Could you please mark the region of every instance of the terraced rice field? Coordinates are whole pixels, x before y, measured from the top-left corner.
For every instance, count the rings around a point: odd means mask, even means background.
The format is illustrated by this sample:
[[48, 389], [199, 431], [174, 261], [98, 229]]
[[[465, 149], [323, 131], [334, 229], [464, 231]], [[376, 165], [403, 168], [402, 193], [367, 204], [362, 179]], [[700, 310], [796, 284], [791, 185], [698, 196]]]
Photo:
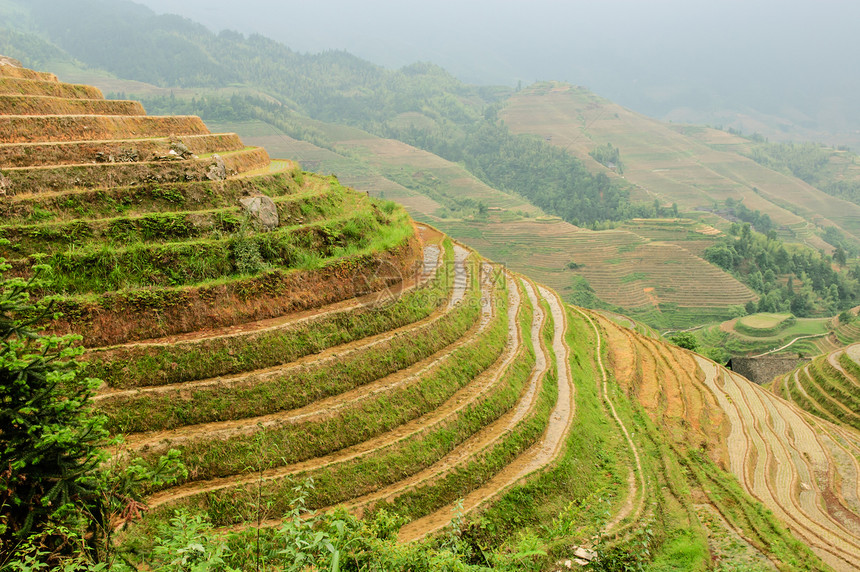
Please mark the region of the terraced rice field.
[[733, 355], [795, 355], [814, 356], [836, 350], [860, 340], [860, 325], [856, 319], [846, 324], [839, 322], [838, 318], [799, 318], [779, 324], [763, 323], [764, 328], [753, 322], [753, 329], [741, 324], [739, 328], [738, 323], [751, 317], [748, 316], [716, 324], [710, 324], [694, 332], [702, 347], [722, 347]]
[[754, 509], [745, 507], [751, 498], [763, 504], [819, 557], [836, 570], [855, 570], [860, 564], [860, 504], [858, 498], [860, 471], [857, 459], [860, 454], [860, 432], [815, 417], [758, 386], [708, 360], [654, 340], [640, 338], [606, 320], [600, 320], [613, 343], [610, 352], [617, 380], [670, 440], [679, 455], [705, 455], [712, 464], [732, 474], [748, 497], [735, 493], [711, 471], [702, 469], [692, 456], [687, 468], [694, 484], [701, 489], [701, 499], [719, 511], [744, 538], [760, 549], [780, 543], [768, 535], [785, 536], [765, 520], [756, 525]]
[[[626, 225], [623, 230], [595, 232], [580, 229], [555, 217], [547, 217], [540, 210], [517, 198], [488, 187], [459, 166], [417, 148], [395, 141], [381, 139], [355, 129], [312, 122], [313, 127], [327, 133], [350, 154], [344, 155], [291, 138], [264, 124], [231, 124], [223, 126], [250, 133], [248, 140], [273, 152], [297, 158], [324, 171], [337, 173], [341, 180], [368, 192], [403, 204], [416, 219], [428, 222], [483, 254], [564, 294], [576, 274], [582, 276], [605, 302], [624, 308], [650, 309], [662, 304], [676, 304], [680, 307], [721, 311], [744, 304], [756, 295], [728, 274], [702, 260], [701, 254], [719, 232], [710, 225], [686, 220], [673, 221], [643, 220]], [[455, 197], [467, 197], [481, 201], [494, 210], [487, 220], [440, 218], [445, 209], [440, 197], [432, 197], [415, 188], [409, 188], [395, 181], [417, 179]], [[566, 268], [571, 261], [586, 265], [574, 272]]]
[[714, 393], [729, 417], [731, 427], [727, 438], [730, 468], [745, 489], [769, 508], [799, 537], [809, 544], [822, 559], [837, 570], [853, 570], [860, 566], [860, 505], [858, 501], [858, 471], [857, 456], [860, 452], [860, 435], [817, 418], [777, 398], [767, 391], [700, 358], [699, 363], [705, 373], [705, 383]]
[[[128, 410], [163, 411], [170, 404], [188, 400], [200, 423], [128, 435], [126, 454], [154, 460], [168, 448], [179, 450], [191, 473], [183, 482], [151, 495], [149, 519], [184, 504], [204, 509], [218, 525], [241, 524], [247, 517], [223, 509], [227, 500], [259, 487], [276, 514], [290, 500], [284, 497], [296, 481], [313, 475], [316, 485], [308, 506], [321, 509], [338, 503], [358, 512], [382, 502], [408, 512], [413, 521], [400, 533], [404, 539], [430, 534], [450, 521], [450, 503], [463, 495], [466, 510], [477, 508], [559, 455], [574, 411], [570, 377], [567, 373], [563, 312], [556, 296], [479, 261], [460, 245], [453, 248], [453, 268], [444, 264], [431, 244], [426, 254], [439, 262], [438, 268], [424, 268], [427, 281], [403, 289], [432, 303], [426, 318], [376, 335], [333, 346], [307, 358], [237, 375], [123, 390], [107, 389], [99, 398], [98, 405], [116, 421]], [[298, 394], [274, 405], [282, 410], [265, 415], [231, 412], [227, 421], [207, 421], [205, 411], [209, 393], [253, 391], [275, 382]], [[288, 336], [307, 320], [321, 324], [355, 310], [341, 306], [316, 310], [312, 316], [257, 328], [252, 324], [231, 336], [231, 347], [277, 330]], [[458, 472], [484, 465], [484, 459], [509, 445], [509, 441], [519, 442], [508, 462], [479, 479], [471, 478], [467, 489], [450, 487]], [[551, 431], [535, 430], [550, 419], [535, 423], [535, 418], [546, 417], [546, 384], [556, 385], [557, 402], [549, 417], [554, 420]], [[551, 331], [560, 375], [548, 377], [549, 359], [540, 337]], [[183, 339], [183, 344], [215, 343], [219, 337]], [[555, 322], [551, 330], [540, 300], [547, 300]], [[277, 444], [257, 442], [263, 434]], [[147, 429], [159, 424], [149, 415]], [[372, 469], [396, 466], [398, 471]], [[235, 397], [248, 401], [247, 393]]]
[[[19, 276], [33, 276], [42, 260], [53, 267], [38, 295], [53, 295], [62, 314], [45, 324], [51, 332], [81, 334], [87, 375], [104, 380], [94, 402], [113, 434], [126, 437], [111, 462], [155, 465], [171, 450], [188, 470], [172, 482], [149, 482], [143, 519], [126, 519], [121, 533], [151, 537], [176, 508], [187, 507], [221, 527], [243, 528], [276, 524], [295, 507], [295, 488], [312, 480], [302, 504], [313, 511], [341, 508], [363, 515], [385, 509], [407, 522], [398, 532], [402, 542], [436, 534], [450, 522], [454, 509], [469, 514], [559, 490], [576, 492], [565, 508], [601, 511], [592, 523], [577, 513], [553, 541], [574, 554], [594, 531], [612, 547], [670, 545], [677, 534], [717, 554], [713, 532], [729, 532], [758, 562], [820, 570], [819, 561], [792, 533], [837, 571], [860, 568], [860, 439], [850, 416], [856, 404], [848, 385], [860, 379], [860, 345], [808, 370], [819, 391], [832, 391], [826, 402], [807, 384], [802, 395], [838, 424], [820, 419], [691, 353], [643, 336], [601, 315], [565, 306], [558, 294], [408, 218], [400, 208], [343, 187], [336, 179], [301, 172], [293, 162], [273, 162], [231, 134], [212, 134], [194, 117], [178, 120], [189, 132], [128, 139], [126, 117], [98, 115], [102, 139], [70, 136], [39, 114], [17, 119], [21, 142], [0, 143], [4, 191], [1, 253]], [[589, 268], [588, 251], [623, 269], [613, 280], [625, 284], [644, 280], [639, 251], [651, 257], [676, 247], [625, 231], [591, 233], [569, 227], [563, 235]], [[548, 264], [558, 249], [550, 218], [483, 228], [469, 237], [485, 244], [529, 244], [533, 264]], [[45, 76], [0, 65], [0, 76], [34, 82], [14, 89], [89, 102], [98, 94]], [[249, 197], [271, 206], [276, 223], [250, 212], [240, 201]], [[678, 291], [668, 273], [657, 276], [666, 291], [646, 291], [645, 304]], [[815, 372], [843, 375], [845, 381], [828, 382]], [[652, 525], [669, 538], [643, 538]], [[68, 124], [73, 135], [84, 123], [78, 114]], [[231, 152], [252, 159], [227, 165]], [[613, 295], [632, 297], [639, 285]], [[61, 185], [80, 166], [80, 177]], [[678, 293], [673, 304], [691, 303]]]
[[789, 373], [774, 380], [771, 386], [772, 391], [787, 400], [792, 401], [805, 410], [831, 422], [860, 431], [860, 366], [857, 361], [860, 356], [860, 345], [856, 343], [821, 356]]
[[514, 268], [525, 267], [528, 274], [563, 291], [570, 283], [573, 271], [565, 269], [569, 261], [581, 265], [575, 272], [584, 277], [602, 299], [614, 305], [633, 309], [672, 304], [684, 308], [727, 308], [757, 298], [753, 292], [729, 275], [675, 244], [651, 242], [631, 232], [616, 230], [594, 232], [580, 229], [564, 232], [560, 225], [516, 222], [496, 225], [471, 224], [468, 231], [457, 225], [440, 225], [453, 234], [469, 234], [464, 241]]
[[[3, 191], [0, 256], [7, 257], [18, 276], [34, 276], [36, 261], [52, 266], [39, 295], [53, 295], [62, 314], [45, 324], [51, 332], [81, 334], [87, 375], [104, 380], [94, 402], [112, 433], [125, 439], [113, 462], [155, 464], [170, 450], [180, 458], [188, 472], [174, 482], [149, 484], [146, 517], [126, 528], [156, 526], [180, 506], [194, 506], [219, 526], [257, 525], [290, 511], [295, 483], [314, 478], [308, 508], [346, 507], [360, 513], [384, 505], [408, 518], [403, 539], [429, 535], [449, 522], [452, 503], [464, 497], [466, 512], [484, 506], [533, 473], [552, 465], [562, 453], [575, 412], [565, 309], [556, 294], [478, 256], [432, 228], [413, 224], [402, 209], [343, 187], [336, 179], [304, 173], [290, 161], [272, 162], [261, 148], [246, 148], [235, 134], [211, 134], [199, 119], [147, 117], [133, 104], [111, 103], [129, 113], [109, 116], [97, 91], [59, 83], [56, 78], [31, 74], [26, 89], [11, 80], [0, 84], [27, 94], [1, 99], [22, 115], [0, 115], [9, 128], [1, 145]], [[241, 201], [250, 197], [271, 208], [274, 222], [250, 211]], [[0, 76], [17, 80], [21, 69], [1, 66]], [[65, 110], [75, 115], [44, 115]]]

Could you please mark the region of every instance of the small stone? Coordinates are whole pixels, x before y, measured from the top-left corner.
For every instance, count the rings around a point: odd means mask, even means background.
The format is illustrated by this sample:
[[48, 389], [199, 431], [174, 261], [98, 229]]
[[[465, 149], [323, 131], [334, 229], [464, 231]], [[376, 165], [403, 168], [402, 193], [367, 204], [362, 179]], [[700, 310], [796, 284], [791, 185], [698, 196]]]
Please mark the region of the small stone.
[[589, 561], [593, 560], [596, 556], [596, 552], [580, 547], [579, 546], [574, 553], [576, 557]]
[[249, 215], [253, 219], [268, 230], [276, 229], [279, 225], [279, 219], [277, 207], [270, 197], [263, 196], [257, 196], [253, 197], [248, 197], [240, 199], [240, 203], [245, 209]]
[[589, 562], [585, 560], [579, 558], [575, 558], [574, 561], [574, 562], [580, 566], [584, 566], [582, 567], [589, 565]]

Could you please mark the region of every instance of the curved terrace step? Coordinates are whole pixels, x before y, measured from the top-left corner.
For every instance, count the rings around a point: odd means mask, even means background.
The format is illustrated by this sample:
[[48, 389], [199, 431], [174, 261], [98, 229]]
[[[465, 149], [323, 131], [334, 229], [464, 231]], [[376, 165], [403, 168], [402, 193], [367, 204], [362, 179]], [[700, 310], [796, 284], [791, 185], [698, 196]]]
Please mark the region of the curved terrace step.
[[269, 165], [286, 163], [279, 171], [264, 175], [250, 176], [246, 173], [223, 181], [208, 181], [173, 183], [146, 182], [134, 185], [104, 189], [68, 189], [13, 195], [0, 202], [0, 219], [9, 224], [31, 224], [35, 221], [58, 221], [67, 223], [81, 218], [84, 212], [88, 220], [115, 218], [117, 214], [117, 205], [121, 205], [124, 214], [144, 216], [153, 212], [166, 214], [182, 211], [203, 210], [214, 207], [238, 205], [240, 199], [250, 195], [263, 194], [274, 198], [294, 194], [313, 186], [305, 182], [297, 183], [302, 177], [295, 162], [275, 161]]
[[[96, 355], [103, 354], [100, 359], [112, 359], [120, 361], [128, 361], [130, 357], [122, 352], [143, 348], [151, 348], [155, 350], [180, 345], [199, 344], [218, 339], [255, 335], [287, 327], [291, 327], [337, 314], [344, 315], [363, 307], [376, 298], [377, 293], [372, 293], [359, 297], [355, 297], [313, 309], [300, 311], [268, 319], [252, 321], [244, 323], [163, 337], [140, 340], [133, 342], [98, 348], [91, 348], [87, 355], [94, 359]], [[426, 285], [432, 278], [443, 271], [443, 257], [438, 246], [432, 244], [424, 247], [421, 273], [409, 274], [397, 287], [388, 287], [393, 294], [401, 295]], [[427, 227], [418, 224], [419, 231], [424, 237]]]
[[10, 65], [0, 65], [0, 77], [26, 79], [56, 83], [60, 83], [56, 75], [51, 73], [36, 71], [21, 67]]
[[48, 96], [69, 99], [104, 99], [103, 93], [98, 88], [91, 86], [33, 79], [6, 77], [0, 76], [0, 94], [9, 95]]
[[[477, 432], [440, 460], [424, 470], [394, 484], [341, 505], [348, 510], [355, 511], [382, 501], [391, 502], [408, 490], [428, 486], [467, 464], [498, 442], [532, 411], [537, 395], [538, 385], [542, 380], [547, 370], [546, 357], [541, 347], [540, 336], [545, 320], [543, 313], [535, 304], [537, 310], [533, 312], [531, 327], [531, 347], [535, 349], [536, 362], [528, 382], [517, 405], [494, 422]], [[508, 277], [511, 301], [508, 308], [508, 340], [506, 350], [494, 371], [497, 376], [507, 375], [512, 363], [526, 352], [521, 336], [518, 315], [521, 311], [520, 291], [510, 274]], [[527, 285], [526, 291], [530, 299], [534, 296]]]
[[[462, 338], [434, 354], [391, 374], [343, 394], [335, 395], [293, 410], [246, 420], [235, 420], [188, 426], [174, 430], [130, 435], [125, 442], [132, 450], [159, 448], [174, 446], [188, 440], [222, 438], [234, 434], [238, 425], [254, 432], [258, 426], [268, 427], [288, 425], [308, 417], [348, 407], [383, 392], [413, 383], [419, 383], [423, 374], [445, 361], [452, 350], [480, 337], [489, 324], [488, 314], [485, 310], [482, 320], [475, 323]], [[190, 392], [198, 387], [218, 383], [237, 384], [249, 379], [254, 383], [264, 382], [268, 378], [299, 377], [308, 368], [323, 368], [362, 354], [398, 336], [408, 336], [411, 331], [431, 328], [452, 310], [447, 306], [445, 311], [404, 327], [325, 350], [319, 354], [299, 359], [291, 363], [223, 378], [149, 388], [118, 394], [145, 397], [149, 394], [182, 390], [187, 387]]]
[[43, 95], [20, 95], [0, 94], [0, 115], [31, 116], [60, 115], [102, 115], [125, 116], [142, 116], [146, 114], [142, 104], [136, 101], [77, 98], [73, 99]]
[[178, 153], [188, 153], [198, 155], [242, 150], [246, 147], [235, 133], [219, 134], [189, 135], [180, 137], [143, 139], [130, 139], [42, 143], [44, 142], [5, 144], [0, 145], [0, 166], [5, 169], [13, 168], [89, 164], [87, 163], [146, 162], [158, 159], [171, 160], [183, 157]]
[[10, 143], [81, 141], [175, 137], [210, 134], [209, 130], [200, 118], [195, 116], [127, 116], [105, 115], [47, 115], [37, 116], [15, 115], [0, 115], [0, 144]]
[[101, 188], [124, 187], [147, 182], [184, 182], [210, 180], [218, 181], [268, 165], [269, 157], [265, 149], [254, 147], [201, 158], [140, 162], [122, 162], [55, 166], [23, 167], [5, 169], [3, 173], [8, 182], [7, 195], [28, 194], [68, 188], [70, 180], [76, 188]]
[[[826, 562], [836, 570], [856, 570], [860, 565], [860, 515], [841, 503], [833, 492], [833, 483], [841, 479], [852, 478], [856, 489], [858, 475], [844, 472], [833, 461], [828, 447], [815, 427], [828, 424], [783, 401], [743, 378], [717, 367], [703, 358], [696, 357], [706, 374], [706, 383], [729, 416], [731, 429], [728, 438], [731, 470], [747, 491], [767, 506], [818, 554]], [[819, 499], [829, 499], [840, 505], [840, 510], [822, 507]], [[860, 448], [850, 444], [853, 455], [860, 455]]]
[[[552, 343], [556, 362], [558, 399], [550, 415], [550, 422], [540, 440], [481, 487], [473, 491], [463, 499], [461, 510], [468, 513], [498, 497], [526, 477], [554, 462], [561, 454], [575, 414], [574, 388], [570, 368], [570, 354], [565, 337], [567, 330], [567, 317], [564, 305], [555, 293], [539, 285], [540, 297], [549, 304], [554, 326]], [[450, 505], [427, 516], [407, 524], [400, 530], [399, 539], [406, 541], [424, 537], [441, 529], [449, 523], [454, 506]]]
[[[121, 253], [122, 245], [130, 243], [137, 245], [170, 243], [176, 245], [184, 241], [197, 241], [205, 239], [218, 239], [241, 228], [247, 211], [241, 206], [230, 206], [216, 209], [135, 215], [111, 218], [28, 225], [0, 225], [0, 238], [8, 239], [9, 245], [0, 244], [0, 255], [9, 259], [38, 254], [63, 253], [73, 249], [79, 252], [92, 249], [100, 250], [108, 246]], [[280, 224], [276, 228], [316, 222], [333, 210], [349, 208], [355, 204], [349, 195], [332, 193], [330, 189], [315, 189], [299, 193], [271, 198], [277, 210]]]
[[[467, 409], [478, 399], [498, 384], [502, 355], [487, 370], [470, 380], [461, 380], [462, 387], [436, 408], [394, 429], [363, 442], [326, 455], [286, 466], [264, 471], [262, 478], [266, 481], [276, 481], [301, 473], [321, 470], [346, 463], [417, 438]], [[482, 304], [482, 316], [478, 326], [447, 350], [442, 351], [405, 371], [374, 383], [420, 383], [421, 379], [446, 363], [456, 366], [452, 359], [452, 352], [456, 355], [457, 348], [462, 348], [479, 343], [481, 334], [491, 323], [493, 303]], [[152, 495], [148, 501], [150, 507], [157, 507], [180, 499], [229, 488], [244, 486], [255, 482], [255, 477], [239, 475], [183, 485]], [[489, 286], [486, 280], [482, 280], [482, 289]]]
[[413, 237], [406, 237], [403, 241], [384, 245], [378, 249], [360, 251], [353, 255], [323, 259], [320, 267], [315, 269], [277, 269], [249, 277], [242, 276], [179, 287], [172, 286], [55, 297], [55, 309], [63, 315], [51, 323], [50, 331], [59, 334], [74, 332], [82, 335], [84, 347], [106, 346], [165, 336], [177, 335], [208, 328], [226, 327], [319, 307], [355, 297], [357, 283], [365, 286], [371, 291], [378, 291], [397, 284], [400, 280], [386, 272], [393, 268], [401, 275], [409, 275], [415, 268], [417, 246]]

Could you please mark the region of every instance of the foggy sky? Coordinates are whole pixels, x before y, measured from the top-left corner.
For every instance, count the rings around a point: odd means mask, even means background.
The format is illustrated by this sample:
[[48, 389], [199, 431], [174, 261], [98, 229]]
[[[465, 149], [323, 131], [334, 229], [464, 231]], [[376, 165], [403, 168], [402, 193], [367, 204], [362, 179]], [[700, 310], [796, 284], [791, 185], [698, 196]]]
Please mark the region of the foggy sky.
[[860, 88], [860, 2], [845, 0], [575, 0], [437, 0], [432, 2], [403, 0], [242, 0], [137, 0], [159, 12], [179, 13], [218, 31], [226, 28], [248, 33], [257, 32], [283, 42], [294, 50], [315, 52], [340, 48], [392, 69], [417, 61], [433, 61], [469, 83], [514, 85], [552, 78], [586, 86], [603, 96], [659, 117], [685, 106], [714, 111], [726, 107], [784, 115], [801, 124], [819, 122], [834, 130], [855, 118], [860, 129], [860, 113], [854, 108]]

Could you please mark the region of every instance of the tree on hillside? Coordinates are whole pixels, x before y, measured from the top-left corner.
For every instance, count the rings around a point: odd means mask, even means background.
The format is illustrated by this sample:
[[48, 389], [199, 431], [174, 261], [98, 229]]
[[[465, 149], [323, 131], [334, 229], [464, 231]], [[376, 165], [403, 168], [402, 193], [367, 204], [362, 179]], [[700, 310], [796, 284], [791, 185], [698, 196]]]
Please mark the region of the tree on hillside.
[[696, 352], [700, 351], [698, 340], [695, 337], [691, 332], [678, 332], [669, 336], [669, 341], [678, 346], [685, 349]]
[[837, 246], [833, 255], [833, 259], [835, 263], [839, 265], [840, 267], [844, 267], [847, 263], [847, 256], [845, 250], [841, 246]]
[[[97, 519], [102, 513], [102, 480], [98, 470], [104, 456], [99, 446], [107, 436], [102, 416], [93, 414], [89, 402], [99, 380], [78, 378], [75, 359], [83, 350], [72, 345], [77, 337], [43, 335], [34, 326], [49, 314], [50, 307], [32, 304], [29, 295], [37, 280], [0, 279], [0, 553], [7, 557], [31, 534], [47, 534], [53, 524], [70, 523], [69, 519], [83, 511]], [[63, 544], [63, 538], [44, 538], [43, 543], [51, 552]], [[10, 267], [0, 258], [0, 273]]]

